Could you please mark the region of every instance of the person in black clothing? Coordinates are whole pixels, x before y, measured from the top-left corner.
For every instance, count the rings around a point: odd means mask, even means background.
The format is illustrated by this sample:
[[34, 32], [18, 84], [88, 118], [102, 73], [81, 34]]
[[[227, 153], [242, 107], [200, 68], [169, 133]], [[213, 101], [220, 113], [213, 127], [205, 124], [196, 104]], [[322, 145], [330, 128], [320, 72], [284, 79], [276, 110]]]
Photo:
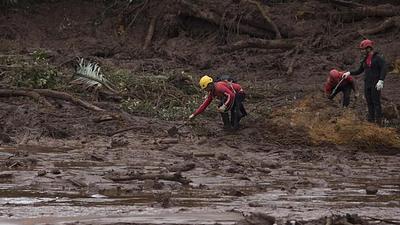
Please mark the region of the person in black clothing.
[[384, 59], [375, 52], [373, 48], [374, 46], [374, 42], [368, 39], [362, 41], [359, 46], [363, 54], [365, 55], [358, 69], [353, 71], [349, 71], [343, 74], [343, 77], [346, 78], [350, 75], [358, 75], [363, 72], [365, 73], [364, 80], [364, 92], [368, 107], [368, 122], [375, 122], [380, 125], [382, 121], [381, 97], [381, 91], [383, 88], [384, 81], [386, 74], [386, 67]]

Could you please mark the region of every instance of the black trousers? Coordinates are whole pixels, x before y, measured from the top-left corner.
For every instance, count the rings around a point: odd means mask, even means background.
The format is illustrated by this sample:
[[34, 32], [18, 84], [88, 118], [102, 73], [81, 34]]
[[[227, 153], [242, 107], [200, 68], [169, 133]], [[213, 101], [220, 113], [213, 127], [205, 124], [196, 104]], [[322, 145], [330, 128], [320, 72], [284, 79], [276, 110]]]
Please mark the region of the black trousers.
[[[224, 124], [224, 128], [231, 128], [235, 129], [235, 130], [239, 128], [239, 123], [242, 117], [247, 116], [247, 113], [244, 107], [243, 102], [245, 99], [245, 95], [241, 93], [237, 93], [235, 96], [235, 99], [233, 104], [230, 110], [231, 118], [229, 118], [229, 111], [221, 113], [221, 117]], [[222, 101], [220, 105], [224, 104], [222, 103]]]
[[375, 122], [373, 121], [380, 122], [382, 118], [381, 100], [380, 102], [381, 95], [381, 91], [378, 91], [375, 86], [370, 87], [366, 86], [364, 89], [365, 98], [367, 103], [368, 109], [368, 118], [367, 118], [369, 122]]
[[345, 107], [349, 106], [350, 102], [350, 100], [351, 92], [353, 88], [351, 84], [346, 84], [338, 87], [334, 93], [330, 96], [330, 99], [333, 99], [337, 94], [341, 92], [343, 93], [343, 97], [342, 102], [343, 107]]

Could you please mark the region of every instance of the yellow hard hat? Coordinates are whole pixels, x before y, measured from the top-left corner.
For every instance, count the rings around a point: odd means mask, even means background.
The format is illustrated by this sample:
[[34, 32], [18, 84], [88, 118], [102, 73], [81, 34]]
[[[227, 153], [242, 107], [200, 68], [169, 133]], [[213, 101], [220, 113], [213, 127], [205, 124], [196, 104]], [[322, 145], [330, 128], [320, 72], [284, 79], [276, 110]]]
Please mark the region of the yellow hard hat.
[[210, 76], [206, 75], [202, 77], [199, 82], [199, 85], [201, 89], [205, 89], [208, 85], [209, 84], [213, 82], [213, 80]]

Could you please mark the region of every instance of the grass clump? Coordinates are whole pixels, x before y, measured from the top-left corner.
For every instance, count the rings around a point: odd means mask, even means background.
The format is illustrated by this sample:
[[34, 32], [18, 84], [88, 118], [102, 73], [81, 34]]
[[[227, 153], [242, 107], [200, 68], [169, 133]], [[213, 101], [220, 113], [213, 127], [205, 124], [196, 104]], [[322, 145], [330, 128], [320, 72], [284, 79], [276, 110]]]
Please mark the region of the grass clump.
[[289, 107], [282, 108], [274, 112], [272, 119], [273, 123], [281, 129], [294, 129], [299, 131], [298, 135], [309, 139], [309, 143], [316, 145], [332, 144], [350, 146], [365, 150], [394, 149], [400, 149], [400, 136], [394, 128], [385, 127], [381, 127], [373, 123], [367, 122], [359, 118], [357, 112], [350, 108], [344, 109], [332, 104], [321, 96], [308, 96]]

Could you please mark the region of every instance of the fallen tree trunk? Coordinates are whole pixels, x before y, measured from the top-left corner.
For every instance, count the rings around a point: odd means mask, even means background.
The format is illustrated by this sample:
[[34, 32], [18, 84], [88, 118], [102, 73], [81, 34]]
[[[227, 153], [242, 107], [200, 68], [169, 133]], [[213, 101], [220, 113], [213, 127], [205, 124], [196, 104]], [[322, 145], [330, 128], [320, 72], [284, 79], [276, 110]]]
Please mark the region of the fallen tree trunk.
[[83, 107], [84, 108], [95, 111], [104, 111], [104, 109], [102, 109], [94, 105], [82, 100], [75, 97], [67, 93], [63, 92], [56, 91], [47, 89], [35, 89], [33, 90], [43, 96], [50, 97], [60, 99], [72, 102], [73, 103]]
[[105, 110], [98, 107], [87, 102], [77, 98], [67, 93], [46, 89], [0, 89], [0, 97], [12, 97], [25, 96], [30, 97], [40, 102], [43, 102], [46, 106], [50, 108], [54, 108], [55, 107], [42, 96], [60, 99], [72, 102], [73, 103], [83, 107], [90, 110], [97, 111], [103, 111]]
[[15, 97], [24, 96], [32, 98], [37, 101], [42, 103], [45, 105], [50, 108], [54, 108], [54, 106], [39, 94], [37, 92], [28, 90], [23, 90], [5, 89], [0, 89], [0, 97]]
[[243, 41], [239, 41], [231, 45], [225, 47], [221, 47], [220, 50], [224, 51], [228, 51], [228, 52], [246, 48], [253, 48], [274, 49], [291, 49], [295, 47], [296, 45], [294, 41], [294, 40], [289, 39], [269, 40], [260, 39], [252, 38], [254, 39], [250, 39]]
[[383, 23], [376, 27], [372, 28], [359, 30], [359, 33], [363, 35], [369, 35], [379, 33], [384, 31], [395, 26], [399, 26], [400, 28], [400, 17], [391, 17], [393, 18], [386, 19]]
[[375, 7], [366, 6], [362, 7], [350, 8], [344, 11], [345, 12], [333, 13], [329, 13], [325, 15], [332, 18], [336, 18], [341, 20], [344, 22], [351, 22], [361, 20], [367, 17], [387, 17], [400, 16], [400, 7], [398, 7], [388, 4], [384, 5], [379, 5]]
[[184, 177], [179, 173], [176, 173], [172, 174], [137, 174], [126, 176], [122, 176], [118, 177], [114, 176], [106, 176], [106, 179], [113, 180], [111, 181], [117, 182], [135, 180], [164, 180], [173, 181], [181, 183], [185, 185], [189, 184], [191, 181]]
[[[202, 7], [199, 3], [199, 1], [185, 0], [177, 0], [182, 5], [185, 10], [180, 13], [183, 15], [190, 16], [196, 18], [204, 20], [212, 24], [219, 26], [223, 26], [228, 29], [230, 28], [226, 22], [229, 19], [234, 23], [230, 24], [235, 27], [238, 33], [244, 33], [249, 34], [256, 37], [261, 37], [263, 38], [268, 37], [273, 38], [272, 34], [276, 35], [276, 30], [270, 26], [266, 25], [262, 28], [251, 26], [252, 21], [247, 21], [246, 24], [241, 23], [239, 19], [236, 21], [234, 17], [228, 18], [225, 17], [225, 13], [226, 8], [222, 5], [218, 8], [219, 10], [214, 11], [209, 7]], [[259, 21], [254, 22], [259, 24]]]
[[274, 37], [277, 39], [282, 39], [281, 34], [278, 28], [272, 20], [267, 13], [265, 9], [261, 4], [260, 2], [253, 0], [246, 0], [252, 4], [256, 5], [256, 6], [259, 10], [262, 15], [272, 28], [275, 33], [276, 36]]

